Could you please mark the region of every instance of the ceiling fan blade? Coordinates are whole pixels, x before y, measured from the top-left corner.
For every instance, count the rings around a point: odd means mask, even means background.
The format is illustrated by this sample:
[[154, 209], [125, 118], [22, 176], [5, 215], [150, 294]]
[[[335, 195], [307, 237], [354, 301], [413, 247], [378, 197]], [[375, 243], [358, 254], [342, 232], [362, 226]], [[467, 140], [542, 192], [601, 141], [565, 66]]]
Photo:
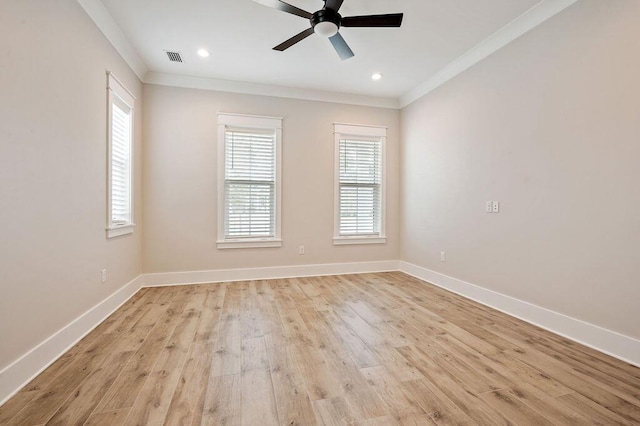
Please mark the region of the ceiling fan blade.
[[314, 15], [306, 11], [279, 0], [252, 0], [257, 3], [280, 10], [281, 11], [302, 17], [308, 19], [309, 19]]
[[305, 30], [289, 39], [277, 46], [272, 50], [283, 51], [306, 38], [314, 33], [313, 27]]
[[376, 15], [358, 16], [346, 17], [342, 19], [341, 26], [346, 27], [400, 27], [403, 19], [403, 13], [398, 13], [394, 14]]
[[349, 59], [355, 55], [339, 32], [335, 34], [335, 35], [329, 38], [330, 41], [341, 59], [344, 60]]
[[337, 12], [340, 8], [344, 0], [325, 0], [325, 8], [331, 9]]

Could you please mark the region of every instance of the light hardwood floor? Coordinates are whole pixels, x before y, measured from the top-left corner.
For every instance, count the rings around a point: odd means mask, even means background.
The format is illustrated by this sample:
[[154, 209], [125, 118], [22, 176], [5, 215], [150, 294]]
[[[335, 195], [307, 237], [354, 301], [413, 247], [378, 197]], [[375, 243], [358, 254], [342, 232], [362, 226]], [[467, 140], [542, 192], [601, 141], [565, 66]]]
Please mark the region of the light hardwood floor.
[[143, 425], [315, 425], [399, 425], [468, 424], [501, 425], [640, 424], [640, 369], [400, 273], [371, 274], [144, 289], [0, 408], [0, 424], [19, 425]]

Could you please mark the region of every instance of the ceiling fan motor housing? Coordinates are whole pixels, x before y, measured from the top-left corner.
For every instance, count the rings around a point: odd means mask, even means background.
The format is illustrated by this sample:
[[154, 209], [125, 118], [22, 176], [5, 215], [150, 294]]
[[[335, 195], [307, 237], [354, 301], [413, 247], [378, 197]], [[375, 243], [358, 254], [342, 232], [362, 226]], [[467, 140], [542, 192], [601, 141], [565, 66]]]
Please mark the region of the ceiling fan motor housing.
[[339, 32], [341, 26], [350, 27], [400, 27], [402, 22], [403, 14], [401, 13], [379, 15], [351, 16], [343, 18], [338, 12], [344, 0], [324, 0], [325, 7], [313, 14], [307, 11], [294, 6], [282, 0], [253, 0], [256, 2], [302, 18], [308, 19], [311, 26], [280, 44], [274, 47], [273, 50], [284, 51], [315, 33], [320, 36], [328, 38], [341, 59], [346, 60], [355, 55]]
[[330, 37], [336, 34], [339, 30], [342, 17], [339, 13], [331, 9], [327, 9], [325, 8], [314, 13], [310, 20], [311, 26], [317, 34], [327, 37]]

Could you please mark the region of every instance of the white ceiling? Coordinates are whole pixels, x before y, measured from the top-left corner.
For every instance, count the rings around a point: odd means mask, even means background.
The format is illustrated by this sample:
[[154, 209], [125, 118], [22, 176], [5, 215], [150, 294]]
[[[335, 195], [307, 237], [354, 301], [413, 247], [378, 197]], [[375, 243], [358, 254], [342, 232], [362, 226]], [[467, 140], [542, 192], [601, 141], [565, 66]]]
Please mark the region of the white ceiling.
[[[344, 16], [404, 12], [404, 21], [401, 28], [341, 28], [341, 33], [355, 53], [355, 57], [345, 61], [340, 60], [328, 40], [314, 34], [283, 53], [271, 48], [310, 26], [306, 19], [281, 12], [248, 0], [101, 0], [108, 13], [133, 49], [150, 72], [222, 80], [227, 80], [376, 97], [398, 99], [440, 73], [450, 64], [510, 24], [536, 12], [542, 4], [551, 2], [571, 4], [574, 0], [411, 0], [345, 0], [340, 12]], [[289, 0], [291, 4], [311, 12], [323, 7], [323, 0]], [[180, 51], [185, 63], [170, 63], [163, 50]], [[195, 54], [200, 47], [211, 51], [212, 57], [203, 60]], [[373, 82], [370, 77], [374, 71], [385, 74], [381, 81]]]

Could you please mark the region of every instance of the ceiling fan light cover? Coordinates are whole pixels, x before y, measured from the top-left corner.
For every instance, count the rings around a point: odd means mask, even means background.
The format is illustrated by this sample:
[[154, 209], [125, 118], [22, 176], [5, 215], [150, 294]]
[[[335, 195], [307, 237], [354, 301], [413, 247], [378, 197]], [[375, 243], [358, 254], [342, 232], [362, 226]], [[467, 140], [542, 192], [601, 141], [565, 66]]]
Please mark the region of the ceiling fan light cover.
[[327, 21], [317, 23], [314, 27], [314, 32], [319, 35], [328, 38], [334, 36], [338, 31], [338, 27], [334, 22]]

